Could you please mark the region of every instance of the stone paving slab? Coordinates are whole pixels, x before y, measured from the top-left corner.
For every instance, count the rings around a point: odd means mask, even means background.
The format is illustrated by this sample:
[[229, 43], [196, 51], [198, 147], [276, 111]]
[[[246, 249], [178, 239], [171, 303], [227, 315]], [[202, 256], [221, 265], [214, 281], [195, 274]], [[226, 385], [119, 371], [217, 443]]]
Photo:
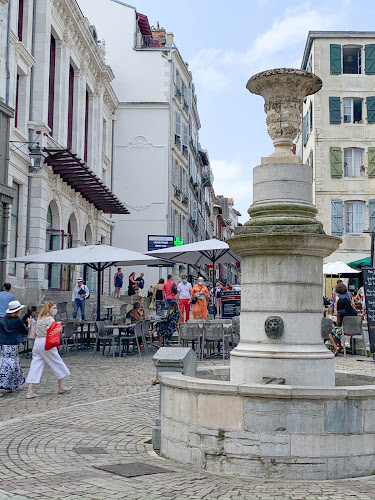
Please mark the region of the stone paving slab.
[[[147, 441], [151, 438], [152, 425], [158, 410], [159, 388], [150, 384], [156, 373], [150, 357], [109, 358], [89, 352], [64, 357], [72, 373], [68, 383], [74, 387], [69, 394], [57, 395], [57, 383], [47, 368], [39, 388], [40, 398], [26, 401], [26, 389], [5, 396], [0, 399], [1, 425], [0, 455], [1, 463], [0, 499], [68, 500], [72, 499], [97, 500], [115, 499], [138, 500], [192, 500], [279, 499], [308, 500], [375, 499], [375, 477], [335, 481], [301, 481], [297, 482], [241, 478], [220, 476], [173, 463], [155, 455]], [[132, 478], [121, 477], [94, 468], [113, 464], [139, 462], [169, 470], [170, 472]], [[336, 359], [336, 368], [375, 373], [375, 364], [357, 361], [358, 357], [348, 356], [345, 361], [342, 357]], [[104, 448], [108, 453], [103, 455], [77, 454], [75, 448]], [[29, 360], [23, 358], [21, 363], [27, 373]], [[221, 360], [214, 364], [223, 364]]]

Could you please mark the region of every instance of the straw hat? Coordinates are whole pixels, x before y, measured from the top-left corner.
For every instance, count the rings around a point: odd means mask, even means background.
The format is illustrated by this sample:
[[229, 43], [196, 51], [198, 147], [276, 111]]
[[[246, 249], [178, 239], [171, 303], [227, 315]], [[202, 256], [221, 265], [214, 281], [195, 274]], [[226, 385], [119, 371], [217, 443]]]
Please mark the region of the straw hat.
[[9, 302], [8, 307], [7, 311], [6, 309], [6, 314], [9, 314], [14, 313], [20, 310], [26, 306], [22, 305], [21, 305], [19, 301], [16, 300], [14, 301]]

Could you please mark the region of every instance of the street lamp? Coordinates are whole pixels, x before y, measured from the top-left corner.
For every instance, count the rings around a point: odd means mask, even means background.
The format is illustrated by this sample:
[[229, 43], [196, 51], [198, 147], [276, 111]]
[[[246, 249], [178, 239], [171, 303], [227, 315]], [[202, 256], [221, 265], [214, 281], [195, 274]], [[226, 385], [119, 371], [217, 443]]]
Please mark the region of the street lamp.
[[29, 155], [31, 160], [30, 171], [31, 173], [35, 173], [39, 172], [43, 165], [45, 157], [43, 153], [43, 149], [39, 146], [39, 143], [36, 143], [36, 144], [30, 147], [29, 148]]

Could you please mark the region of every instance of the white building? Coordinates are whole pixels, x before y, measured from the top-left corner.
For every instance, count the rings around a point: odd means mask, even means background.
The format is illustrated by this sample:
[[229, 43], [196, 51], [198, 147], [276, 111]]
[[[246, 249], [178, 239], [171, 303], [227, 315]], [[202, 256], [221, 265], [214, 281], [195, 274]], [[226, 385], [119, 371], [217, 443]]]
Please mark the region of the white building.
[[[149, 235], [171, 235], [187, 243], [206, 238], [204, 189], [201, 178], [202, 172], [199, 153], [199, 132], [200, 124], [192, 75], [174, 43], [172, 33], [167, 33], [161, 28], [151, 28], [146, 16], [120, 0], [103, 0], [99, 3], [88, 0], [78, 0], [84, 15], [97, 26], [106, 41], [107, 58], [116, 76], [113, 85], [119, 100], [116, 115], [114, 138], [114, 165], [113, 188], [118, 197], [125, 202], [131, 213], [130, 217], [116, 216], [113, 237], [114, 245], [147, 252]], [[146, 287], [157, 282], [160, 270], [150, 268], [146, 273]], [[183, 269], [175, 269], [176, 277]]]
[[[89, 26], [75, 0], [10, 0], [11, 15], [9, 57], [9, 104], [16, 111], [11, 123], [9, 176], [8, 185], [14, 188], [16, 195], [12, 206], [9, 235], [9, 257], [100, 242], [110, 244], [112, 223], [109, 213], [127, 214], [127, 209], [111, 192], [112, 133], [113, 113], [119, 102], [110, 84], [114, 76], [111, 69], [104, 61], [104, 48], [98, 41], [95, 29]], [[25, 286], [29, 288], [28, 298], [39, 299], [46, 289], [70, 290], [75, 273], [84, 271], [72, 266], [30, 266], [26, 273], [24, 266], [8, 264], [8, 277], [19, 298], [25, 297]], [[47, 163], [40, 166], [33, 159], [32, 153], [42, 151]], [[1, 98], [4, 94], [4, 65], [1, 59]], [[0, 1], [1, 19], [9, 5]], [[87, 273], [88, 285], [93, 285], [92, 275]], [[5, 39], [0, 24], [0, 40]]]
[[302, 64], [302, 68], [317, 74], [323, 80], [323, 87], [317, 94], [307, 97], [303, 109], [303, 132], [297, 152], [301, 153], [303, 162], [313, 165], [315, 203], [319, 211], [318, 217], [323, 223], [326, 233], [341, 236], [343, 241], [339, 248], [328, 260], [341, 260], [348, 262], [368, 256], [370, 252], [370, 236], [363, 231], [375, 229], [375, 32], [309, 32]]

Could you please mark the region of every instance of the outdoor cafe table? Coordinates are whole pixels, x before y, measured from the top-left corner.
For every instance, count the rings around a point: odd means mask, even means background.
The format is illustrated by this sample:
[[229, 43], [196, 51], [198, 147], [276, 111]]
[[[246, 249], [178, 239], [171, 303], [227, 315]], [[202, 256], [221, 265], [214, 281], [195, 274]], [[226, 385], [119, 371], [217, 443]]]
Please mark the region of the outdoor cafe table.
[[113, 308], [118, 307], [115, 305], [105, 305], [104, 308], [107, 309], [107, 319], [111, 319], [112, 321], [113, 311], [112, 313]]
[[[106, 332], [113, 332], [118, 329], [118, 342], [120, 346], [122, 340], [126, 340], [127, 335], [132, 327], [134, 327], [134, 324], [118, 324], [114, 325], [106, 325], [105, 328]], [[133, 354], [128, 350], [125, 350], [121, 351], [120, 355], [125, 354]], [[123, 330], [126, 330], [126, 332], [123, 336]]]

